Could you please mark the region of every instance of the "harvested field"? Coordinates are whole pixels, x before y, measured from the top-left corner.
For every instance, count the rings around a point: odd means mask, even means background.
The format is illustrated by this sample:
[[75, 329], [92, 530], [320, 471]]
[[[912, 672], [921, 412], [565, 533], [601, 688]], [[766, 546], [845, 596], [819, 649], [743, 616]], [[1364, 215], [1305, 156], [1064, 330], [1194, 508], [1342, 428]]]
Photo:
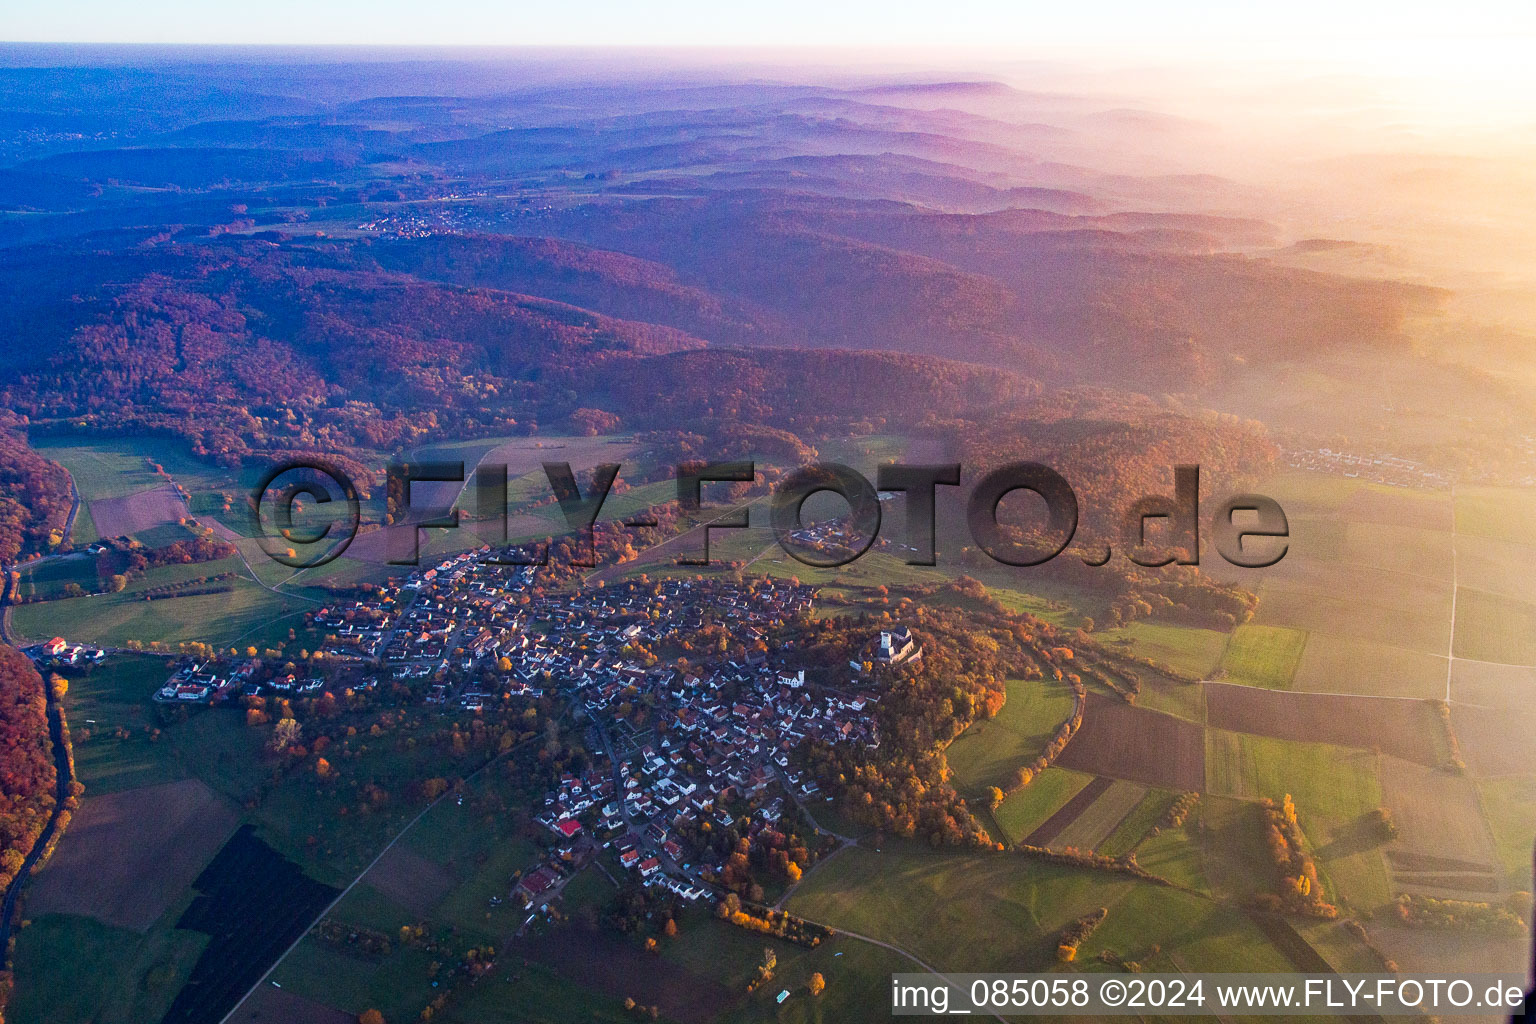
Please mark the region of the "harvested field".
[[1405, 871], [1426, 872], [1476, 872], [1487, 866], [1485, 865], [1449, 857], [1416, 853], [1389, 848], [1387, 855], [1389, 862], [1396, 868], [1400, 868]]
[[1432, 654], [1443, 654], [1449, 641], [1451, 589], [1447, 583], [1355, 566], [1319, 566], [1307, 571], [1304, 578], [1268, 578], [1260, 588], [1261, 601], [1257, 622], [1291, 627], [1319, 633], [1406, 647]]
[[1433, 653], [1411, 650], [1390, 644], [1373, 643], [1355, 638], [1345, 638], [1314, 632], [1309, 638], [1293, 679], [1293, 689], [1303, 691], [1390, 696], [1409, 698], [1439, 698], [1444, 696], [1446, 670], [1444, 652]]
[[1536, 601], [1536, 548], [1527, 543], [1515, 543], [1478, 537], [1458, 536], [1456, 541], [1457, 561], [1457, 578], [1460, 584], [1494, 594], [1502, 594], [1526, 601]]
[[1474, 872], [1444, 873], [1406, 872], [1394, 870], [1393, 877], [1401, 891], [1452, 898], [1477, 899], [1466, 894], [1491, 894], [1500, 891], [1500, 880], [1496, 874]]
[[1473, 774], [1480, 776], [1513, 775], [1530, 774], [1532, 764], [1536, 764], [1536, 715], [1529, 711], [1475, 707], [1459, 704], [1453, 706], [1451, 720], [1464, 760]]
[[1452, 505], [1448, 494], [1428, 493], [1413, 490], [1366, 485], [1354, 490], [1336, 509], [1342, 517], [1353, 521], [1398, 526], [1409, 524], [1420, 529], [1447, 532], [1453, 527]]
[[355, 1024], [357, 1017], [271, 985], [262, 985], [229, 1017], [228, 1024]]
[[[1449, 582], [1452, 574], [1450, 534], [1444, 531], [1425, 529], [1411, 525], [1350, 521], [1345, 527], [1341, 557], [1344, 562], [1407, 574], [1429, 576]], [[1465, 572], [1458, 560], [1457, 572]]]
[[1529, 709], [1536, 706], [1536, 669], [1524, 666], [1457, 660], [1452, 667], [1451, 690], [1452, 699], [1457, 702], [1495, 708]]
[[1070, 847], [1083, 851], [1095, 850], [1138, 805], [1147, 791], [1146, 787], [1131, 782], [1115, 781], [1106, 791], [1063, 829], [1051, 845], [1059, 849]]
[[1182, 791], [1204, 791], [1205, 782], [1205, 747], [1203, 727], [1185, 720], [1090, 692], [1082, 725], [1056, 762], [1064, 767]]
[[1372, 941], [1405, 972], [1447, 974], [1455, 972], [1467, 973], [1500, 972], [1524, 976], [1529, 964], [1528, 939], [1515, 939], [1469, 931], [1452, 931], [1410, 928], [1385, 916], [1369, 926]]
[[1391, 812], [1399, 830], [1397, 836], [1386, 850], [1398, 887], [1414, 888], [1410, 883], [1448, 888], [1446, 881], [1470, 871], [1482, 875], [1494, 884], [1499, 870], [1492, 836], [1484, 819], [1476, 788], [1470, 779], [1388, 756], [1381, 759], [1380, 770], [1383, 803]]
[[1536, 504], [1528, 488], [1464, 487], [1458, 489], [1456, 496], [1456, 529], [1460, 534], [1501, 540], [1512, 543], [1526, 543], [1536, 536]]
[[397, 844], [382, 856], [366, 875], [366, 882], [404, 907], [423, 917], [429, 916], [456, 884], [456, 878], [447, 868]]
[[509, 480], [532, 471], [542, 473], [543, 462], [567, 462], [578, 475], [602, 463], [623, 463], [636, 447], [632, 441], [601, 436], [591, 437], [564, 437], [556, 439], [520, 439], [499, 445], [485, 454], [477, 465], [506, 464]]
[[172, 485], [166, 484], [155, 488], [123, 496], [92, 501], [89, 506], [91, 515], [100, 536], [104, 538], [135, 535], [157, 526], [175, 522], [189, 515], [186, 503]]
[[1063, 830], [1074, 821], [1114, 783], [1112, 779], [1096, 777], [1024, 839], [1027, 844], [1037, 846], [1049, 846]]
[[1207, 722], [1212, 727], [1291, 740], [1373, 749], [1425, 765], [1444, 765], [1450, 755], [1442, 723], [1434, 709], [1423, 701], [1373, 698], [1317, 693], [1288, 692], [1218, 683], [1207, 683]]
[[93, 917], [105, 923], [142, 932], [155, 923], [194, 880], [235, 829], [239, 819], [238, 810], [200, 781], [186, 780], [94, 797], [86, 796], [50, 863], [36, 878], [28, 909], [34, 914], [59, 913]]
[[1536, 664], [1536, 604], [1516, 598], [1461, 586], [1457, 592], [1454, 654], [1458, 657], [1505, 664], [1528, 665]]

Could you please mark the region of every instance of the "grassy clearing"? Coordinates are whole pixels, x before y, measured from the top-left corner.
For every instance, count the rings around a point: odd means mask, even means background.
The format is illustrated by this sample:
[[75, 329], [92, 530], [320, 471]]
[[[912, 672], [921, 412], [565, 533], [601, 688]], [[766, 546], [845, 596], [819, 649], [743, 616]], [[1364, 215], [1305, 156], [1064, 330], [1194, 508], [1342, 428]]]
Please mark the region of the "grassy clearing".
[[86, 590], [94, 590], [99, 584], [95, 558], [85, 553], [75, 553], [40, 562], [22, 571], [17, 592], [23, 600], [51, 600], [62, 597], [63, 587], [72, 583]]
[[[279, 785], [270, 790], [253, 816], [264, 840], [305, 868], [314, 877], [329, 884], [348, 884], [421, 809], [423, 802], [412, 796], [420, 780], [437, 777], [450, 778], [468, 773], [478, 761], [477, 755], [457, 758], [423, 743], [407, 750], [390, 743], [358, 748], [358, 755], [337, 763], [341, 776], [325, 782], [302, 768], [285, 776]], [[357, 805], [359, 780], [373, 783], [392, 795], [381, 810], [365, 815], [340, 813], [343, 807]]]
[[[244, 576], [244, 566], [237, 557], [203, 564], [167, 566], [148, 571], [121, 593], [96, 595], [24, 605], [12, 609], [12, 625], [20, 635], [37, 638], [58, 635], [106, 646], [124, 646], [129, 642], [200, 640], [219, 646], [255, 644], [259, 646], [287, 637], [287, 629], [298, 623], [297, 614], [314, 606], [298, 597], [270, 591]], [[222, 582], [233, 589], [217, 593], [144, 600], [142, 592], [150, 588], [214, 576], [225, 572], [239, 572], [243, 576]]]
[[1292, 969], [1283, 957], [1238, 909], [1218, 904], [1194, 894], [1139, 885], [1110, 908], [1104, 924], [1080, 947], [1079, 961], [1095, 961], [1103, 950], [1111, 950], [1123, 958], [1140, 962], [1146, 970], [1175, 973], [1181, 970], [1218, 971], [1282, 971]]
[[791, 900], [790, 909], [806, 917], [901, 945], [941, 970], [1056, 970], [1055, 938], [1068, 922], [1101, 906], [1109, 909], [1109, 918], [1081, 955], [1086, 962], [1106, 947], [1131, 957], [1156, 944], [1190, 970], [1281, 970], [1286, 965], [1239, 913], [1194, 895], [1097, 872], [1049, 865], [1006, 854], [982, 857], [936, 853], [907, 845], [878, 854], [863, 850], [850, 851], [818, 872]]
[[1140, 883], [1100, 873], [1049, 865], [1008, 853], [983, 856], [931, 852], [914, 844], [889, 844], [882, 853], [852, 848], [811, 875], [790, 900], [790, 910], [804, 917], [901, 945], [941, 970], [1045, 969], [1055, 961], [1054, 936], [1068, 922], [1101, 905], [1112, 904]]
[[245, 726], [240, 712], [226, 709], [174, 708], [168, 721], [161, 721], [148, 697], [164, 682], [170, 666], [167, 659], [146, 655], [113, 655], [95, 668], [71, 673], [66, 706], [69, 713], [77, 771], [89, 794], [98, 795], [186, 778], [197, 778], [241, 804], [255, 796], [270, 770], [261, 752], [264, 735]]
[[1363, 824], [1368, 814], [1383, 803], [1375, 755], [1326, 744], [1293, 742], [1211, 728], [1207, 734], [1207, 774], [1209, 791], [1215, 795], [1248, 799], [1267, 797], [1278, 801], [1288, 792], [1296, 802], [1300, 819], [1335, 901], [1346, 900], [1358, 908], [1376, 908], [1390, 898], [1390, 883], [1380, 848]]
[[[668, 966], [721, 983], [732, 993], [743, 993], [765, 946], [773, 947], [778, 960], [773, 983], [731, 1005], [721, 1007], [720, 1020], [793, 1024], [837, 1024], [889, 1020], [888, 991], [890, 973], [918, 969], [911, 961], [891, 951], [849, 937], [834, 938], [812, 950], [749, 933], [717, 921], [701, 910], [686, 914], [677, 938], [662, 941], [660, 957]], [[819, 998], [809, 997], [806, 987], [812, 973], [822, 973], [827, 987]], [[788, 989], [790, 994], [782, 1005], [776, 1002], [777, 993]]]
[[[463, 872], [462, 880], [453, 888], [433, 912], [433, 917], [469, 934], [478, 935], [492, 941], [515, 922], [515, 912], [510, 905], [492, 909], [487, 903], [492, 896], [506, 897], [511, 887], [510, 880], [515, 872], [527, 870], [535, 861], [538, 852], [530, 841], [519, 839], [504, 842]], [[606, 887], [608, 883], [593, 871], [587, 871]], [[575, 894], [580, 895], [583, 890], [579, 885]]]
[[1536, 535], [1536, 504], [1527, 488], [1457, 488], [1455, 499], [1455, 522], [1457, 532], [1518, 544], [1529, 544]]
[[1157, 835], [1144, 838], [1136, 848], [1137, 862], [1148, 871], [1195, 890], [1208, 891], [1209, 885], [1203, 869], [1200, 845], [1197, 838], [1192, 837], [1187, 826], [1162, 830]]
[[1438, 655], [1360, 640], [1313, 633], [1309, 638], [1294, 676], [1293, 685], [1295, 690], [1429, 699], [1444, 697], [1446, 668], [1443, 649]]
[[159, 657], [126, 655], [113, 657], [93, 668], [71, 674], [66, 706], [70, 720], [77, 775], [91, 795], [171, 781], [183, 776], [173, 760], [167, 757], [168, 746], [153, 739], [154, 717], [147, 698], [164, 682], [169, 670], [169, 661]]
[[1532, 838], [1536, 836], [1536, 777], [1515, 777], [1485, 780], [1478, 784], [1479, 792], [1494, 839], [1496, 852], [1508, 883], [1517, 890], [1528, 889], [1531, 879]]
[[1164, 790], [1151, 790], [1145, 794], [1136, 806], [1104, 840], [1097, 845], [1097, 852], [1111, 856], [1120, 856], [1137, 848], [1152, 827], [1157, 824], [1178, 795]]
[[1440, 581], [1350, 566], [1319, 567], [1303, 581], [1270, 577], [1260, 588], [1259, 623], [1287, 627], [1391, 646], [1398, 646], [1430, 654], [1444, 654], [1449, 638], [1450, 586]]
[[[890, 1020], [889, 1001], [890, 974], [917, 969], [911, 961], [881, 947], [851, 939], [835, 940], [809, 952], [796, 947], [787, 960], [781, 953], [775, 983], [755, 993], [744, 1006], [732, 1011], [729, 1020], [783, 1024], [883, 1024]], [[812, 972], [822, 973], [827, 987], [819, 997], [811, 998], [806, 987]], [[776, 993], [787, 988], [791, 994], [782, 1005], [775, 1002]]]
[[1513, 598], [1461, 586], [1457, 598], [1454, 648], [1457, 656], [1477, 660], [1522, 665], [1536, 664], [1536, 605]]
[[330, 948], [311, 935], [306, 937], [273, 973], [272, 980], [286, 990], [356, 1015], [370, 1008], [381, 1010], [386, 1020], [413, 1021], [437, 993], [432, 987], [430, 977], [431, 956], [417, 947], [397, 947], [386, 957], [376, 960], [367, 959]]
[[1288, 690], [1309, 637], [1304, 631], [1282, 627], [1247, 624], [1238, 627], [1233, 633], [1221, 663], [1227, 680], [1245, 685]]
[[190, 489], [194, 483], [234, 480], [232, 472], [196, 460], [183, 444], [163, 438], [147, 437], [113, 439], [34, 436], [30, 445], [43, 456], [61, 464], [69, 471], [84, 502], [124, 496], [162, 485], [165, 481], [148, 467], [147, 461], [156, 462]]
[[1057, 728], [1071, 716], [1074, 701], [1070, 688], [1063, 683], [1041, 680], [1010, 680], [1007, 684], [1007, 701], [994, 719], [975, 722], [948, 747], [947, 757], [954, 774], [955, 787], [966, 797], [980, 797], [991, 786], [1006, 788], [1010, 777], [1017, 768], [1038, 756]]
[[993, 814], [1009, 843], [1020, 842], [1091, 781], [1093, 776], [1065, 769], [1050, 767], [1032, 780], [1030, 784], [1009, 795]]
[[16, 938], [15, 965], [17, 988], [8, 1012], [9, 1019], [47, 1024], [76, 1024], [86, 1020], [102, 1024], [127, 1024], [160, 1019], [189, 974], [208, 937], [163, 923], [144, 934], [105, 925], [93, 919], [68, 915], [45, 915], [21, 929]]
[[1096, 633], [1095, 639], [1112, 647], [1126, 646], [1136, 655], [1149, 658], [1195, 679], [1207, 678], [1220, 663], [1228, 642], [1228, 635], [1215, 630], [1145, 621], [1138, 621], [1125, 626]]
[[331, 913], [332, 917], [351, 924], [369, 928], [394, 936], [401, 927], [418, 923], [415, 915], [367, 882], [363, 882], [353, 888]]
[[[1202, 797], [1197, 808], [1197, 815], [1183, 830], [1198, 847], [1199, 858], [1198, 869], [1212, 894], [1222, 898], [1245, 899], [1255, 892], [1266, 890], [1274, 869], [1262, 839], [1260, 810], [1257, 805], [1248, 801], [1208, 795]], [[1151, 856], [1153, 847], [1161, 848], [1163, 844], [1150, 842], [1138, 854], [1139, 861]]]

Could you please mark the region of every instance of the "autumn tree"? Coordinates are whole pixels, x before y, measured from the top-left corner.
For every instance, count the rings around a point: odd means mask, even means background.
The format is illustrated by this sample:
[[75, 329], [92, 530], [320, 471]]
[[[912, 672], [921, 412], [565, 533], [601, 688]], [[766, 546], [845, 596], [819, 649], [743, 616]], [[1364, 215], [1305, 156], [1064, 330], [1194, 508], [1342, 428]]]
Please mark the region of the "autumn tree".
[[814, 997], [818, 996], [825, 990], [826, 984], [823, 975], [818, 972], [814, 972], [810, 977], [808, 983], [808, 988], [810, 995]]

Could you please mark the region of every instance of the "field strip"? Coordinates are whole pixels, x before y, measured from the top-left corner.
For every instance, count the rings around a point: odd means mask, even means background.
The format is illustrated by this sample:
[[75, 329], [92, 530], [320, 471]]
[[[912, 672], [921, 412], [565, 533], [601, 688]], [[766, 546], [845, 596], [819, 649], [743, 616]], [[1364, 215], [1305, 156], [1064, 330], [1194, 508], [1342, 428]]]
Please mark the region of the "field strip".
[[1103, 776], [1097, 776], [1023, 840], [1026, 844], [1036, 846], [1046, 846], [1073, 822], [1113, 784], [1114, 780]]
[[1061, 831], [1051, 845], [1055, 848], [1073, 847], [1085, 851], [1095, 850], [1135, 809], [1148, 792], [1148, 788], [1133, 782], [1118, 780]]

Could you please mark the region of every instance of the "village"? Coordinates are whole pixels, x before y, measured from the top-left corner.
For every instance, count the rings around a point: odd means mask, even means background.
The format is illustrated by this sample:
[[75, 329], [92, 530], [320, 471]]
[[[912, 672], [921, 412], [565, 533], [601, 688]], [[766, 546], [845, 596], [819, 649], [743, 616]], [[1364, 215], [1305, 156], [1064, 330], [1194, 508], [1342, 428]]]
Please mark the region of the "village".
[[[814, 590], [798, 582], [763, 578], [745, 583], [715, 578], [644, 580], [571, 591], [537, 588], [533, 567], [500, 563], [491, 549], [468, 552], [313, 613], [312, 626], [324, 635], [320, 664], [344, 673], [354, 694], [383, 685], [408, 686], [414, 699], [450, 714], [475, 714], [500, 703], [559, 696], [583, 724], [594, 766], [579, 775], [567, 773], [535, 814], [550, 836], [547, 856], [509, 881], [509, 898], [529, 912], [524, 928], [546, 911], [570, 875], [598, 857], [688, 902], [713, 893], [724, 858], [690, 846], [686, 836], [735, 826], [747, 837], [777, 826], [784, 814], [821, 795], [817, 783], [794, 769], [790, 754], [806, 739], [876, 748], [881, 740], [872, 710], [880, 699], [869, 669], [877, 662], [893, 666], [920, 661], [923, 651], [905, 627], [872, 634], [862, 659], [835, 669], [836, 684], [808, 683], [805, 667], [790, 668], [796, 653], [790, 644], [770, 645], [774, 629], [813, 612]], [[313, 695], [333, 684], [322, 671], [282, 671], [261, 657], [183, 659], [154, 699], [169, 704], [219, 703], [240, 697]], [[694, 646], [686, 658], [665, 658], [708, 631], [713, 643], [705, 655]]]

